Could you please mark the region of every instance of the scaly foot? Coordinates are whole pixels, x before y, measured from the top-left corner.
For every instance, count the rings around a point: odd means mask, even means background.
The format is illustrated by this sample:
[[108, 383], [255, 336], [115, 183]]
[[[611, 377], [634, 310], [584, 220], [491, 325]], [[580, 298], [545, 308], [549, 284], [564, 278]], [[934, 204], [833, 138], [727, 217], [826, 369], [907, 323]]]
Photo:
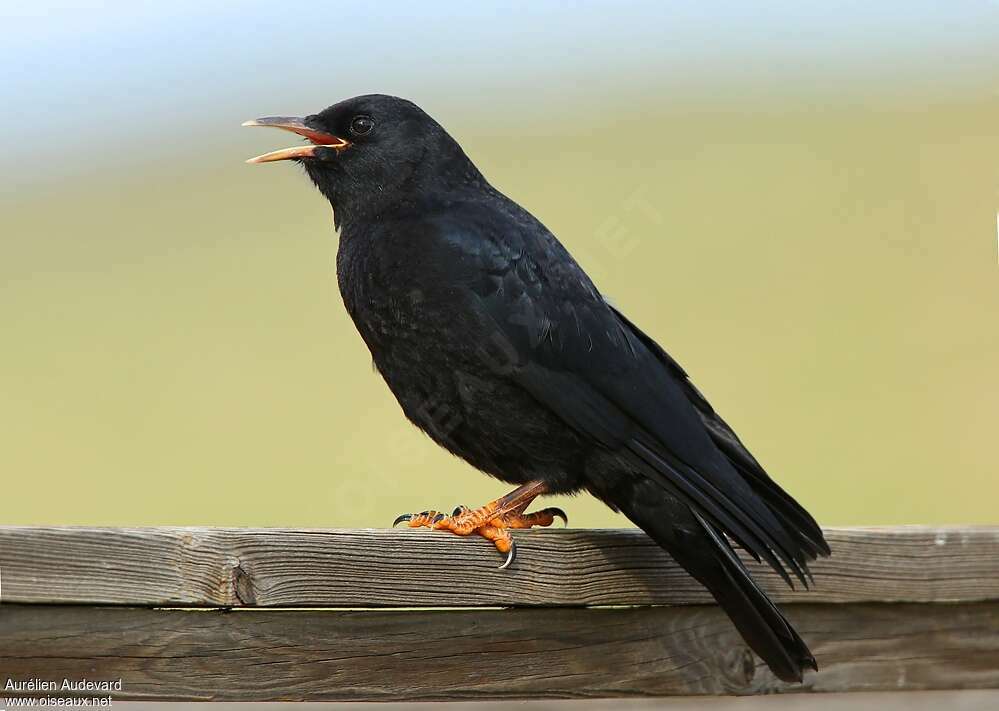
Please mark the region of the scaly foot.
[[498, 550], [508, 556], [500, 569], [505, 569], [515, 560], [516, 546], [508, 529], [550, 526], [557, 516], [567, 523], [567, 516], [560, 508], [550, 507], [531, 513], [525, 513], [526, 508], [536, 496], [545, 492], [545, 484], [538, 482], [531, 482], [503, 497], [476, 509], [469, 509], [463, 506], [455, 509], [450, 516], [438, 511], [426, 511], [416, 514], [403, 514], [396, 519], [393, 526], [405, 521], [410, 528], [426, 527], [438, 530], [447, 530], [462, 536], [476, 533], [492, 541]]

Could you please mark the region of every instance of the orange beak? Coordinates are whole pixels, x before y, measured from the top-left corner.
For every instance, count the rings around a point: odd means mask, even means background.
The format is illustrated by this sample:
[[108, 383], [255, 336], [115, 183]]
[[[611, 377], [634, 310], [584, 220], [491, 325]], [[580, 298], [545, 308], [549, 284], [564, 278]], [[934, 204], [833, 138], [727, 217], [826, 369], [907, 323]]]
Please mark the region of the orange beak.
[[246, 163], [261, 163], [292, 159], [313, 158], [319, 148], [331, 148], [337, 151], [343, 150], [350, 145], [348, 141], [332, 134], [307, 126], [302, 118], [294, 117], [265, 117], [244, 122], [242, 126], [261, 126], [274, 127], [293, 132], [304, 137], [310, 141], [312, 145], [306, 145], [277, 150], [247, 160]]

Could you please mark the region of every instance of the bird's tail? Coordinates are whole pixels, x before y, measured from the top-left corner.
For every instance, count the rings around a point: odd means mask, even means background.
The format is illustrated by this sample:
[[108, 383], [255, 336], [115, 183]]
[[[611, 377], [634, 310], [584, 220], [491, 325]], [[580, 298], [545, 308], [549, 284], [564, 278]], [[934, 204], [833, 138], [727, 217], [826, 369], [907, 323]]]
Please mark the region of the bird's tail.
[[625, 501], [614, 501], [617, 507], [661, 546], [684, 568], [707, 589], [730, 618], [745, 641], [781, 680], [800, 683], [805, 666], [817, 670], [817, 664], [811, 652], [783, 614], [759, 587], [724, 536], [683, 503], [675, 500], [662, 501], [661, 497], [638, 496], [638, 492], [630, 492]]

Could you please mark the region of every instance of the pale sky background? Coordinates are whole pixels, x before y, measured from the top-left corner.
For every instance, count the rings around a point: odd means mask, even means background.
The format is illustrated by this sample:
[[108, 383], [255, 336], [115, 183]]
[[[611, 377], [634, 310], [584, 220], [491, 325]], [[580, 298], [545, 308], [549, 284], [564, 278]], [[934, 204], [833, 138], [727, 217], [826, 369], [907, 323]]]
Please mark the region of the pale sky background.
[[982, 85], [999, 56], [999, 3], [993, 2], [740, 2], [438, 2], [320, 3], [302, 7], [268, 1], [229, 3], [180, 1], [165, 3], [103, 2], [0, 4], [5, 36], [0, 48], [0, 99], [5, 107], [0, 145], [2, 160], [24, 177], [73, 170], [82, 156], [73, 149], [95, 142], [112, 152], [100, 160], [141, 160], [141, 153], [170, 150], [170, 142], [198, 129], [220, 136], [229, 130], [222, 107], [242, 116], [272, 106], [274, 112], [290, 103], [314, 110], [317, 97], [339, 98], [373, 91], [413, 95], [448, 112], [478, 112], [501, 124], [570, 99], [606, 110], [600, 98], [657, 87], [706, 92], [714, 84], [751, 83], [765, 89], [883, 91], [886, 80], [902, 89], [913, 83], [951, 93]]

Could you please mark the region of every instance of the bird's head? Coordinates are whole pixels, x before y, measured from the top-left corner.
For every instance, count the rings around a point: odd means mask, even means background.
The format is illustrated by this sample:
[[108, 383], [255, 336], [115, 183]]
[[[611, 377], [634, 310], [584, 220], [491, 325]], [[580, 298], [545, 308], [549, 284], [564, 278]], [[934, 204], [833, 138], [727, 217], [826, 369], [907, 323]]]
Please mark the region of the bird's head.
[[410, 199], [420, 191], [439, 191], [451, 184], [482, 180], [481, 176], [458, 145], [438, 123], [412, 102], [392, 96], [374, 94], [350, 98], [304, 118], [283, 116], [262, 118], [245, 122], [244, 126], [269, 126], [293, 132], [307, 140], [305, 144], [268, 153], [249, 159], [249, 164], [289, 160], [302, 164], [315, 184], [333, 205], [338, 224], [344, 216], [349, 218], [366, 214], [376, 214], [394, 201]]

